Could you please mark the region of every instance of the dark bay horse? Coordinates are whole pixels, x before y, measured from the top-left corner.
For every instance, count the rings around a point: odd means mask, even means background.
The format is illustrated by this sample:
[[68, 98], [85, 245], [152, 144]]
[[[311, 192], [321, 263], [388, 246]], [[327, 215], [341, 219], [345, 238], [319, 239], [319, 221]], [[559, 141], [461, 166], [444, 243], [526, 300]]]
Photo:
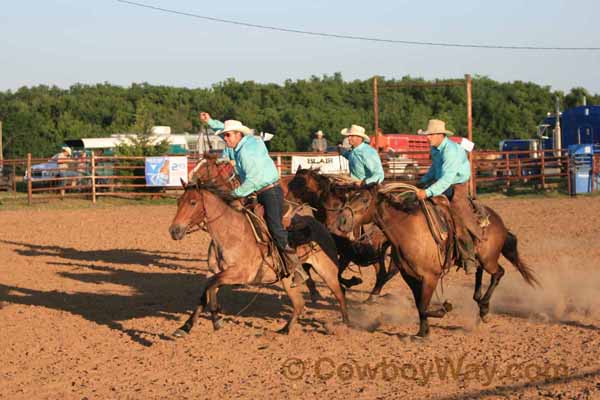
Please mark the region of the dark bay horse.
[[[368, 241], [357, 241], [349, 238], [348, 232], [343, 232], [337, 229], [337, 213], [342, 210], [347, 200], [345, 189], [341, 195], [336, 188], [349, 188], [348, 183], [340, 180], [320, 174], [318, 169], [306, 169], [298, 168], [295, 175], [288, 185], [288, 199], [304, 202], [316, 209], [315, 217], [326, 225], [335, 240], [340, 263], [339, 279], [342, 284], [348, 288], [361, 283], [361, 279], [354, 277], [350, 279], [343, 279], [342, 274], [351, 261], [361, 267], [374, 266], [376, 273], [376, 282], [369, 296], [369, 301], [374, 296], [379, 295], [384, 285], [394, 273], [388, 274], [385, 264], [387, 251], [390, 247], [390, 244], [381, 231], [375, 227], [367, 233]], [[353, 238], [357, 238], [361, 235], [356, 233]]]
[[[359, 219], [363, 222], [373, 221], [381, 228], [394, 247], [392, 255], [400, 269], [400, 273], [411, 289], [419, 313], [420, 327], [417, 336], [424, 337], [429, 333], [428, 317], [441, 318], [450, 310], [446, 307], [436, 310], [428, 310], [431, 299], [439, 280], [448, 268], [456, 264], [457, 254], [453, 251], [455, 239], [451, 233], [440, 245], [447, 250], [442, 253], [430, 230], [422, 205], [409, 190], [394, 193], [409, 195], [399, 197], [391, 194], [383, 187], [373, 187], [361, 190], [359, 195], [353, 196], [345, 208], [338, 213], [338, 224], [343, 225], [354, 219]], [[486, 229], [486, 239], [478, 246], [477, 257], [480, 264], [476, 273], [475, 289], [473, 299], [477, 302], [481, 319], [486, 323], [491, 298], [494, 291], [505, 272], [503, 267], [498, 262], [501, 254], [513, 264], [527, 283], [531, 286], [539, 285], [531, 268], [524, 264], [519, 255], [516, 236], [507, 229], [499, 215], [490, 208], [485, 207], [489, 215], [489, 225]], [[490, 285], [483, 297], [481, 291], [482, 278], [484, 270], [491, 275]], [[449, 209], [443, 213], [449, 218]]]
[[[221, 326], [216, 297], [216, 292], [220, 286], [239, 284], [270, 284], [280, 281], [271, 265], [274, 261], [269, 257], [265, 257], [265, 252], [257, 242], [251, 225], [244, 214], [228, 204], [235, 199], [212, 183], [199, 183], [194, 185], [187, 185], [183, 194], [178, 200], [178, 210], [169, 229], [172, 238], [176, 240], [183, 239], [190, 226], [205, 224], [209, 233], [222, 252], [223, 257], [222, 270], [209, 278], [201, 293], [199, 304], [182, 327], [173, 334], [179, 338], [190, 332], [204, 308], [209, 305], [214, 330]], [[314, 223], [303, 224], [310, 229], [310, 241], [297, 247], [298, 254], [303, 263], [310, 264], [331, 290], [340, 305], [343, 321], [348, 324], [347, 308], [344, 295], [337, 279], [338, 268], [337, 264], [335, 246], [324, 227], [311, 217], [302, 217], [311, 219]], [[280, 332], [288, 333], [303, 310], [304, 302], [299, 287], [290, 287], [292, 276], [281, 279], [283, 287], [290, 298], [293, 306], [292, 316]]]

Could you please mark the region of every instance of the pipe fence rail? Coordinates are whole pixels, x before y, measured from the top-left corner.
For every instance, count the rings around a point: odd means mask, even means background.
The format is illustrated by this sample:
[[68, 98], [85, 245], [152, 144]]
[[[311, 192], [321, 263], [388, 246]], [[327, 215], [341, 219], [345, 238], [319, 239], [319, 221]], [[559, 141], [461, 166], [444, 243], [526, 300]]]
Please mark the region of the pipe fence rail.
[[[74, 197], [89, 199], [94, 203], [100, 196], [131, 197], [174, 197], [181, 193], [181, 187], [157, 187], [145, 185], [145, 157], [95, 156], [72, 159], [52, 160], [45, 158], [32, 158], [29, 153], [26, 159], [0, 159], [0, 190], [27, 193], [27, 204], [32, 204], [35, 200]], [[573, 195], [572, 184], [573, 164], [566, 150], [538, 150], [534, 151], [476, 151], [472, 153], [472, 171], [474, 194], [485, 191], [505, 191], [515, 187], [525, 186], [539, 189], [563, 187]], [[431, 164], [429, 152], [419, 151], [405, 151], [401, 153], [381, 153], [386, 180], [414, 183], [428, 170]], [[281, 176], [294, 174], [292, 167], [292, 157], [297, 156], [310, 157], [314, 159], [340, 157], [337, 153], [272, 152], [271, 156]], [[592, 168], [592, 190], [599, 190], [600, 154], [595, 154]], [[188, 172], [198, 162], [199, 156], [188, 157]]]

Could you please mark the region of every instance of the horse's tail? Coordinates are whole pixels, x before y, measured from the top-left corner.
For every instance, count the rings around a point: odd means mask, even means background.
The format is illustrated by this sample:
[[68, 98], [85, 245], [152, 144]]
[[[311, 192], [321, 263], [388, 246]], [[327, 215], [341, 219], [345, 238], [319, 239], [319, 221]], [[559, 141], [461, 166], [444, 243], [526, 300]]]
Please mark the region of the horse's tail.
[[541, 286], [539, 282], [535, 276], [532, 268], [526, 265], [520, 258], [517, 246], [518, 243], [517, 238], [512, 232], [508, 231], [506, 240], [503, 246], [502, 251], [503, 256], [511, 262], [517, 269], [523, 278], [529, 285], [533, 287], [537, 286]]

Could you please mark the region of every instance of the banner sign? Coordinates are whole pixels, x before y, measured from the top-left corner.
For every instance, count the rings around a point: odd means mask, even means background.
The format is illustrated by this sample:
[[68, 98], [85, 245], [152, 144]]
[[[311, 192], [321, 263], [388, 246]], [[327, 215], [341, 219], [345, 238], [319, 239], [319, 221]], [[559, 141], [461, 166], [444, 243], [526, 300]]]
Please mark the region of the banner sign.
[[330, 174], [349, 173], [348, 161], [346, 158], [339, 156], [292, 156], [291, 171], [293, 173], [300, 167], [306, 169], [313, 169], [320, 168], [320, 171], [325, 174]]
[[145, 171], [146, 185], [149, 186], [161, 187], [170, 186], [181, 186], [180, 178], [187, 182], [187, 157], [183, 156], [176, 157], [145, 157]]

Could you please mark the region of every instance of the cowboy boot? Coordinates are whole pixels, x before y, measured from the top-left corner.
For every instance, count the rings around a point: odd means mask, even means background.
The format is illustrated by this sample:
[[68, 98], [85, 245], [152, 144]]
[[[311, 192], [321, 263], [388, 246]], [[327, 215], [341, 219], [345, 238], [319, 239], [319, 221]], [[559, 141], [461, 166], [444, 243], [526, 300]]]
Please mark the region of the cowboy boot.
[[304, 270], [296, 253], [295, 249], [289, 246], [289, 243], [285, 248], [283, 252], [284, 257], [286, 262], [288, 273], [294, 275], [290, 286], [295, 287], [302, 284], [308, 279], [308, 275]]

